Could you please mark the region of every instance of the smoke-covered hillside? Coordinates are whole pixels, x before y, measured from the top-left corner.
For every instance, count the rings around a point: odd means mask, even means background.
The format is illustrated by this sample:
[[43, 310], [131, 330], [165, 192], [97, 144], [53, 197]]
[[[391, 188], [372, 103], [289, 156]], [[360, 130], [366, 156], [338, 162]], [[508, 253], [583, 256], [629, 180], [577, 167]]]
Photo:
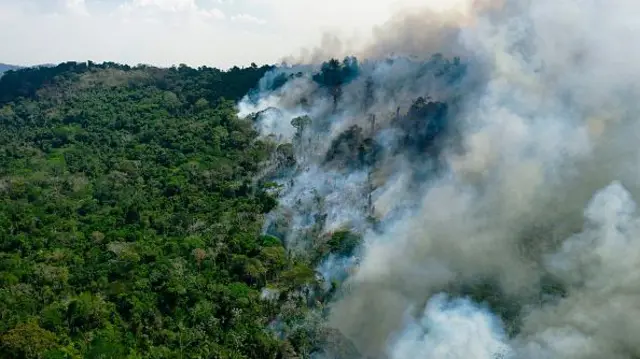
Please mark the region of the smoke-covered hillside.
[[[639, 224], [634, 200], [639, 198], [636, 103], [640, 50], [630, 39], [640, 33], [640, 25], [633, 19], [640, 6], [633, 1], [498, 0], [465, 3], [455, 12], [437, 14], [416, 8], [379, 28], [371, 45], [351, 51], [359, 56], [317, 64], [282, 67], [268, 73], [240, 105], [240, 116], [252, 118], [263, 136], [279, 143], [278, 150], [257, 179], [271, 183], [281, 203], [268, 217], [263, 231], [282, 240], [293, 255], [312, 261], [324, 284], [305, 293], [313, 310], [295, 324], [319, 336], [309, 353], [319, 358], [638, 358], [640, 347], [634, 333], [640, 332], [638, 257]], [[299, 335], [299, 330], [275, 321], [274, 330], [281, 335]], [[341, 55], [318, 50], [319, 56]]]

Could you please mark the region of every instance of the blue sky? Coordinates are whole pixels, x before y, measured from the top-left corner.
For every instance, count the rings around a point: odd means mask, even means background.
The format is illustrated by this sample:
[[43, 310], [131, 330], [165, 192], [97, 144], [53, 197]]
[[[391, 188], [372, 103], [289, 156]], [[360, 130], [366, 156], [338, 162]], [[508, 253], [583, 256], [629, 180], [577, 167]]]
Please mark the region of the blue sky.
[[274, 63], [288, 55], [297, 55], [303, 47], [309, 48], [319, 45], [323, 34], [328, 32], [346, 37], [366, 37], [374, 25], [382, 23], [389, 17], [393, 9], [403, 2], [426, 2], [414, 0], [131, 0], [0, 0], [0, 40], [2, 44], [0, 62], [28, 65], [71, 60], [118, 61], [132, 64], [145, 63], [164, 66], [181, 63], [192, 65], [211, 65], [225, 68], [235, 64], [246, 65], [252, 63]]

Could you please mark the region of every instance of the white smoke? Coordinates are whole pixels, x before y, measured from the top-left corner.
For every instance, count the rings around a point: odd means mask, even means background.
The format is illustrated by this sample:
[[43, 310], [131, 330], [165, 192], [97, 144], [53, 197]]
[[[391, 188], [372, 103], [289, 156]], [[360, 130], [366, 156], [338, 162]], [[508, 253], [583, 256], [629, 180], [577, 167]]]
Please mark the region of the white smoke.
[[[357, 270], [346, 282], [344, 292], [332, 306], [328, 325], [340, 330], [366, 358], [463, 357], [493, 358], [508, 346], [507, 358], [630, 359], [640, 357], [640, 345], [633, 335], [640, 332], [640, 226], [633, 199], [640, 195], [637, 106], [638, 87], [633, 75], [640, 73], [640, 47], [630, 40], [640, 35], [639, 2], [627, 0], [508, 0], [476, 2], [462, 13], [446, 13], [420, 18], [415, 10], [405, 23], [400, 15], [381, 28], [377, 46], [355, 51], [369, 57], [361, 63], [359, 76], [344, 86], [337, 102], [308, 75], [296, 78], [274, 92], [265, 89], [251, 111], [275, 107], [282, 115], [258, 120], [263, 129], [287, 126], [293, 114], [312, 117], [311, 138], [299, 167], [313, 167], [312, 176], [299, 169], [279, 211], [293, 211], [294, 217], [314, 212], [332, 214], [314, 238], [289, 231], [290, 242], [312, 241], [323, 233], [345, 225], [366, 235]], [[413, 101], [422, 96], [451, 104], [447, 118], [454, 123], [451, 142], [441, 142], [436, 161], [432, 152], [410, 147], [404, 135], [413, 132], [398, 124], [397, 107], [402, 118]], [[335, 138], [355, 124], [383, 147], [380, 161], [356, 168], [332, 166], [323, 161]], [[501, 314], [505, 329], [482, 306], [455, 300], [452, 309], [438, 292], [458, 293], [485, 282], [492, 283], [495, 292], [468, 300], [490, 302], [489, 309]], [[310, 205], [300, 212], [293, 203], [305, 203], [301, 188], [319, 188], [319, 198], [328, 200], [322, 208]], [[461, 56], [461, 67], [424, 54], [436, 52]], [[427, 305], [424, 317], [406, 323], [407, 311]], [[380, 60], [381, 54], [388, 51], [418, 56]], [[329, 189], [320, 183], [333, 176], [341, 176], [340, 184]], [[365, 225], [370, 214], [382, 222], [375, 232]], [[332, 258], [321, 267], [325, 273], [333, 273], [326, 266], [345, 264]], [[557, 293], [545, 289], [550, 279], [561, 289]], [[462, 76], [440, 76], [457, 69], [464, 69]], [[508, 305], [515, 305], [515, 318], [505, 314]], [[439, 160], [438, 171], [425, 170]], [[295, 136], [290, 128], [279, 133]]]
[[433, 297], [428, 303], [423, 316], [417, 320], [410, 318], [403, 331], [399, 337], [393, 341], [389, 355], [390, 359], [405, 359], [422, 358], [445, 359], [464, 359], [468, 358], [487, 359], [507, 358], [510, 350], [505, 342], [505, 335], [501, 328], [500, 320], [490, 313], [484, 310], [468, 300], [460, 299], [449, 301], [446, 295], [439, 294]]

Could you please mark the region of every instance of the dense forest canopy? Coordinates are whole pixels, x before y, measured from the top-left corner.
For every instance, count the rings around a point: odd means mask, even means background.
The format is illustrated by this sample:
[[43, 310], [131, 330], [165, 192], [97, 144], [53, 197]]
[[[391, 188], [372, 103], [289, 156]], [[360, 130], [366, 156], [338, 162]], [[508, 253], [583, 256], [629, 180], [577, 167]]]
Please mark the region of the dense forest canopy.
[[112, 63], [70, 62], [53, 67], [30, 68], [6, 72], [0, 79], [0, 225], [0, 356], [10, 358], [276, 358], [291, 350], [266, 328], [280, 309], [260, 297], [264, 286], [291, 291], [315, 280], [312, 269], [289, 258], [280, 240], [260, 234], [264, 215], [278, 203], [254, 177], [276, 147], [259, 139], [250, 121], [237, 118], [234, 102], [248, 92], [271, 67], [234, 68], [227, 71], [210, 68], [129, 66]]

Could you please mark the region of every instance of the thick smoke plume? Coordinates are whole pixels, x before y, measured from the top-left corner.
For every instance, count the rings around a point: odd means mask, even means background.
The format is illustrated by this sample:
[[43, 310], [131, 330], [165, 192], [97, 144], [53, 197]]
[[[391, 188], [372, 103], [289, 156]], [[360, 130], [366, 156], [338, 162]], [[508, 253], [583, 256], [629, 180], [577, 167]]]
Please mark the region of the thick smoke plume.
[[242, 115], [252, 115], [263, 134], [280, 143], [278, 156], [264, 174], [280, 184], [281, 206], [271, 216], [264, 230], [283, 239], [295, 253], [307, 254], [335, 230], [348, 229], [365, 237], [361, 247], [339, 258], [329, 257], [318, 267], [323, 276], [344, 281], [326, 324], [350, 339], [362, 358], [495, 358], [630, 359], [640, 357], [640, 224], [634, 200], [640, 198], [640, 150], [636, 143], [640, 128], [636, 118], [638, 86], [634, 76], [640, 72], [640, 47], [632, 40], [640, 34], [640, 2], [628, 0], [508, 0], [471, 2], [447, 13], [412, 10], [410, 15], [400, 14], [374, 33], [374, 44], [352, 51], [360, 57], [337, 63], [284, 67], [264, 78], [259, 91], [249, 96], [240, 104]]

